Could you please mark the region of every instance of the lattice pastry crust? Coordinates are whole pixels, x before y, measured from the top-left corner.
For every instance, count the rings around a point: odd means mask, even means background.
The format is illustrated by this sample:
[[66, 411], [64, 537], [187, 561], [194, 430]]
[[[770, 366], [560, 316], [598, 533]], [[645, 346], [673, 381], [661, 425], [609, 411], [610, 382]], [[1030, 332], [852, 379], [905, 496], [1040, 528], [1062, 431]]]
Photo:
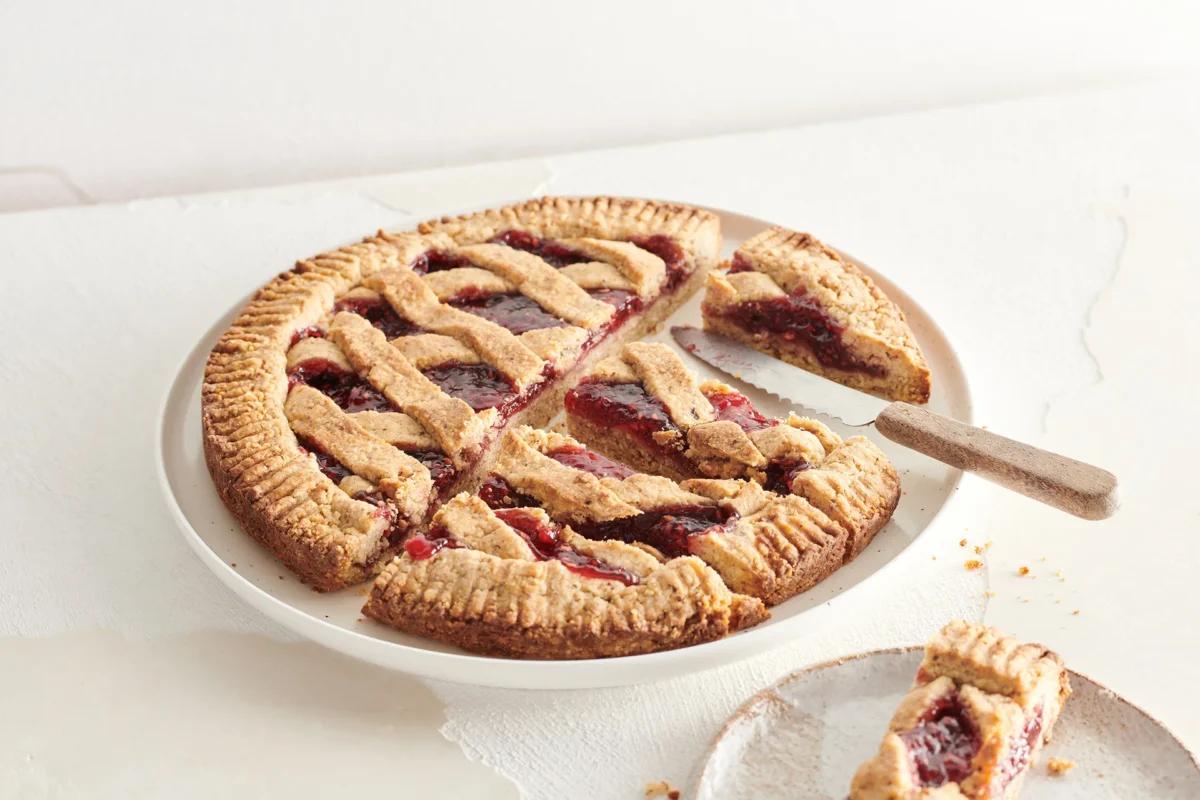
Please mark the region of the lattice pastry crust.
[[[599, 197], [538, 199], [496, 210], [429, 222], [410, 233], [381, 233], [355, 244], [303, 261], [262, 288], [217, 343], [209, 359], [201, 392], [205, 457], [222, 498], [245, 527], [306, 581], [326, 591], [365, 579], [396, 550], [405, 531], [426, 523], [438, 497], [469, 486], [488, 459], [491, 445], [508, 424], [547, 422], [565, 391], [585, 367], [625, 340], [643, 335], [691, 294], [717, 259], [720, 243], [719, 220], [707, 211], [651, 201]], [[469, 397], [458, 389], [465, 376], [483, 381], [492, 395]]]

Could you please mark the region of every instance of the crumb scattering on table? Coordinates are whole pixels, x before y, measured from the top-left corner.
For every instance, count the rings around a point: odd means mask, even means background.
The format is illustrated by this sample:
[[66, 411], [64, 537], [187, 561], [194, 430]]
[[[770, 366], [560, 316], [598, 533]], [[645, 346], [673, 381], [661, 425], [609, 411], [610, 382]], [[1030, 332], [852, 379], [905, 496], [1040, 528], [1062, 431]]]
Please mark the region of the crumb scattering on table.
[[647, 783], [645, 789], [645, 798], [652, 798], [665, 797], [669, 800], [679, 800], [681, 795], [680, 790], [676, 789], [667, 781], [655, 781]]
[[984, 596], [988, 598], [991, 598], [996, 596], [996, 592], [992, 590], [989, 590], [985, 591]]
[[1048, 760], [1047, 765], [1048, 772], [1054, 776], [1063, 776], [1076, 766], [1076, 762], [1063, 758], [1053, 757]]
[[964, 539], [960, 539], [959, 544], [960, 547], [965, 547], [968, 543], [966, 538], [962, 538]]
[[977, 559], [970, 559], [964, 563], [964, 568], [969, 571], [977, 570], [983, 567], [983, 562]]
[[1073, 616], [1077, 616], [1081, 613], [1079, 609], [1076, 609], [1071, 612]]
[[1019, 576], [1027, 576], [1030, 572], [1030, 567], [1023, 565], [1017, 570]]

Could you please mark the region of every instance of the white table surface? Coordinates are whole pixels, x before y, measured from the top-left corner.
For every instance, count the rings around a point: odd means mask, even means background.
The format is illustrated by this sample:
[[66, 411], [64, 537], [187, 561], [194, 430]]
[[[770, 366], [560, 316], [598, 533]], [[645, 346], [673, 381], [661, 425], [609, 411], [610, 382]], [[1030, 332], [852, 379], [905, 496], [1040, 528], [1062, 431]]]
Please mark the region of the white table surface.
[[[1200, 748], [1200, 698], [1187, 689], [1200, 653], [1200, 605], [1193, 575], [1200, 553], [1200, 495], [1190, 484], [1200, 430], [1192, 411], [1200, 338], [1193, 327], [1200, 260], [1192, 230], [1200, 199], [1200, 110], [1189, 87], [1155, 86], [620, 150], [268, 190], [0, 216], [0, 287], [7, 333], [0, 441], [10, 472], [0, 507], [7, 530], [0, 547], [0, 795], [26, 797], [295, 796], [403, 789], [402, 796], [636, 797], [651, 778], [685, 783], [699, 753], [736, 702], [791, 668], [856, 649], [918, 641], [952, 613], [978, 617], [1059, 649], [1070, 664], [1152, 711], [1194, 749]], [[541, 192], [645, 194], [731, 208], [811, 231], [891, 275], [935, 314], [959, 349], [973, 383], [980, 424], [1109, 467], [1123, 479], [1124, 507], [1114, 520], [1087, 524], [969, 479], [954, 510], [922, 539], [922, 564], [878, 587], [878, 613], [742, 664], [655, 686], [587, 693], [499, 692], [421, 682], [351, 661], [295, 639], [238, 602], [191, 554], [166, 515], [153, 476], [152, 424], [171, 372], [197, 336], [231, 301], [299, 258], [382, 226], [403, 227], [418, 215]], [[972, 546], [990, 541], [985, 570], [966, 572]]]

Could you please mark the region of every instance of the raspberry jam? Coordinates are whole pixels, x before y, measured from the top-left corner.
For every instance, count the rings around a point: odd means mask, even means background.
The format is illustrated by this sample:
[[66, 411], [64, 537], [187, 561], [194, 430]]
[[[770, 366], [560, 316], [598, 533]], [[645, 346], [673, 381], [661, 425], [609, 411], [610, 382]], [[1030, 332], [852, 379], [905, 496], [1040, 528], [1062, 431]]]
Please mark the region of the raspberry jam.
[[509, 230], [501, 233], [489, 241], [505, 245], [512, 248], [532, 253], [553, 266], [559, 268], [570, 264], [591, 261], [589, 257], [554, 240], [540, 238], [528, 232], [517, 230]]
[[545, 311], [534, 300], [520, 293], [502, 294], [484, 294], [468, 291], [451, 300], [449, 304], [500, 325], [517, 335], [534, 330], [567, 326], [566, 322]]
[[582, 381], [565, 396], [564, 405], [567, 412], [598, 426], [619, 429], [637, 437], [651, 447], [660, 448], [650, 436], [655, 433], [668, 430], [678, 430], [661, 402], [647, 393], [640, 383], [607, 383], [596, 381]]
[[316, 389], [332, 399], [337, 405], [348, 412], [371, 410], [376, 411], [390, 411], [394, 409], [388, 399], [372, 386], [352, 372], [347, 372], [328, 360], [315, 358], [298, 363], [288, 374], [289, 387], [299, 384], [305, 384]]
[[730, 274], [753, 271], [753, 267], [747, 259], [739, 253], [735, 253], [732, 258], [730, 267], [728, 271]]
[[528, 542], [534, 555], [540, 560], [556, 559], [564, 564], [571, 571], [589, 578], [615, 580], [627, 585], [638, 584], [638, 577], [626, 570], [578, 552], [559, 539], [561, 529], [555, 525], [547, 525], [540, 518], [521, 509], [502, 509], [495, 512], [498, 517], [515, 530]]
[[472, 266], [470, 261], [465, 258], [457, 256], [438, 250], [430, 250], [420, 255], [410, 264], [410, 268], [415, 272], [420, 275], [452, 269]]
[[365, 318], [375, 327], [384, 333], [387, 338], [392, 339], [421, 332], [419, 328], [403, 318], [384, 299], [366, 298], [346, 298], [335, 302], [333, 309], [334, 313], [345, 311], [354, 313]]
[[290, 345], [293, 346], [303, 339], [312, 338], [325, 338], [325, 331], [318, 326], [314, 325], [298, 329], [292, 334]]
[[501, 406], [513, 399], [516, 393], [515, 387], [506, 377], [493, 367], [486, 364], [467, 364], [453, 362], [423, 371], [425, 376], [440, 387], [446, 394], [464, 401], [475, 411]]
[[692, 536], [726, 525], [734, 518], [730, 513], [715, 506], [673, 506], [643, 512], [637, 515], [603, 522], [569, 522], [572, 529], [590, 539], [614, 539], [627, 542], [641, 542], [655, 547], [669, 557], [674, 557], [689, 554]]
[[343, 479], [354, 473], [342, 464], [333, 456], [325, 451], [309, 440], [297, 436], [299, 448], [302, 453], [311, 453], [316, 459], [319, 470], [334, 483], [338, 484]]
[[884, 368], [861, 361], [849, 352], [842, 343], [844, 329], [828, 315], [820, 304], [805, 295], [802, 288], [792, 295], [744, 302], [721, 314], [754, 335], [774, 337], [804, 346], [822, 366], [845, 371], [858, 372], [878, 377], [886, 375]]
[[541, 504], [534, 498], [519, 492], [500, 476], [492, 474], [485, 479], [478, 492], [478, 496], [491, 508], [496, 509], [520, 507], [537, 507]]
[[603, 331], [606, 333], [617, 328], [634, 313], [642, 309], [644, 305], [640, 297], [630, 291], [619, 289], [597, 289], [587, 291], [591, 297], [614, 306], [614, 313], [605, 324]]
[[764, 484], [766, 490], [782, 494], [791, 493], [791, 482], [797, 473], [808, 469], [812, 466], [804, 459], [779, 459], [769, 463], [766, 469], [766, 478]]
[[634, 237], [628, 240], [633, 244], [658, 256], [663, 260], [666, 266], [667, 277], [664, 289], [671, 290], [678, 287], [687, 277], [685, 252], [672, 238], [662, 235], [651, 235], [653, 236]]
[[918, 783], [923, 787], [939, 787], [949, 782], [961, 782], [970, 774], [971, 762], [981, 747], [981, 738], [978, 729], [957, 691], [936, 699], [915, 728], [900, 734], [912, 760]]
[[777, 420], [772, 420], [765, 417], [756, 409], [748, 398], [737, 392], [704, 393], [714, 409], [718, 420], [724, 420], [736, 422], [747, 433], [765, 429], [779, 424]]
[[444, 454], [434, 451], [411, 451], [407, 454], [419, 461], [430, 471], [435, 491], [439, 496], [443, 496], [456, 477], [457, 473], [452, 461]]
[[590, 473], [599, 477], [611, 477], [622, 479], [634, 474], [633, 470], [596, 452], [581, 447], [571, 446], [565, 446], [550, 451], [546, 455], [564, 465]]
[[411, 559], [417, 561], [429, 559], [444, 549], [453, 549], [462, 547], [442, 529], [435, 528], [430, 530], [430, 538], [423, 535], [417, 535], [410, 538], [404, 543], [404, 549]]

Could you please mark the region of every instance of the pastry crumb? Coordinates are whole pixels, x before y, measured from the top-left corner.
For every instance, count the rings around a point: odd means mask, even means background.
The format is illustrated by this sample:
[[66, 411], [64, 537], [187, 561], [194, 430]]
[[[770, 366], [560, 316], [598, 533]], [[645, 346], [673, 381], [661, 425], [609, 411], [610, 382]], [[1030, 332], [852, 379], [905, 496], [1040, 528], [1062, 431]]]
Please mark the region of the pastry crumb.
[[645, 789], [645, 797], [650, 798], [665, 797], [669, 800], [679, 800], [681, 795], [679, 790], [673, 787], [669, 782], [665, 781], [655, 781], [647, 783]]
[[964, 562], [964, 568], [970, 571], [978, 570], [983, 567], [983, 562], [977, 559], [972, 559]]
[[959, 544], [960, 547], [965, 547], [968, 543], [966, 538], [962, 538], [964, 539], [960, 539]]
[[1071, 612], [1073, 616], [1077, 616], [1081, 613], [1079, 609], [1076, 609]]
[[1058, 569], [1053, 573], [1055, 577], [1061, 581], [1065, 581], [1065, 576], [1062, 570]]
[[1017, 570], [1018, 575], [1023, 576], [1027, 576], [1030, 572], [1030, 567], [1023, 565]]
[[996, 592], [992, 590], [989, 590], [985, 591], [984, 596], [988, 598], [991, 598], [996, 596]]
[[1077, 766], [1074, 761], [1068, 759], [1053, 757], [1048, 760], [1047, 765], [1048, 772], [1052, 775], [1057, 776], [1062, 776]]

